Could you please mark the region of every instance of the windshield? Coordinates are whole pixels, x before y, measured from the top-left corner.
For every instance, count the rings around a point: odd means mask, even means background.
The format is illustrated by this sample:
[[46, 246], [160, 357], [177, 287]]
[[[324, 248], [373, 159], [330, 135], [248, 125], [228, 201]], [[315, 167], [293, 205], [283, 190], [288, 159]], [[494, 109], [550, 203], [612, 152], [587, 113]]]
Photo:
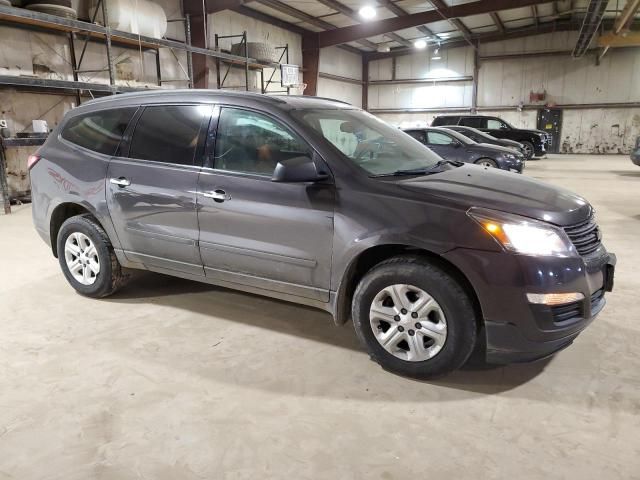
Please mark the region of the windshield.
[[467, 131], [471, 134], [475, 135], [475, 136], [479, 137], [493, 141], [497, 139], [496, 138], [486, 133], [476, 129], [471, 128], [465, 129], [467, 128], [460, 128], [458, 131], [464, 135], [465, 135]]
[[376, 117], [361, 110], [333, 109], [306, 109], [293, 112], [294, 117], [302, 121], [318, 132], [341, 152], [345, 157], [365, 170], [371, 175], [389, 175], [400, 170], [412, 170], [427, 169], [434, 166], [441, 158], [416, 140], [398, 129], [394, 128]]

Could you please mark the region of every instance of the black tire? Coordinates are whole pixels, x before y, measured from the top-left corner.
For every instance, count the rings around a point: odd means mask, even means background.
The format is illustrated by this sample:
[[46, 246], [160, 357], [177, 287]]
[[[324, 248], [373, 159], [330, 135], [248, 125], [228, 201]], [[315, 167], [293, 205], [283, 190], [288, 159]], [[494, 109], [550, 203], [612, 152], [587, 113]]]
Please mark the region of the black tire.
[[[477, 328], [476, 315], [469, 296], [455, 279], [443, 269], [424, 258], [416, 256], [398, 256], [385, 261], [372, 268], [361, 280], [354, 294], [352, 306], [352, 315], [356, 334], [369, 353], [372, 359], [381, 365], [385, 370], [408, 377], [423, 379], [444, 375], [461, 367], [471, 355], [476, 342]], [[384, 288], [399, 283], [413, 285], [426, 291], [438, 302], [447, 319], [447, 337], [441, 350], [430, 359], [416, 362], [401, 359], [388, 352], [376, 339], [369, 318], [369, 311], [375, 296]]]
[[493, 160], [489, 158], [482, 158], [477, 160], [473, 163], [478, 164], [480, 164], [484, 162], [488, 165], [485, 166], [493, 168], [498, 168], [498, 163]]
[[520, 142], [523, 146], [523, 154], [525, 155], [525, 159], [528, 160], [534, 157], [535, 151], [534, 146], [531, 142], [527, 141], [520, 141]]
[[[57, 249], [60, 266], [67, 280], [78, 293], [93, 298], [101, 298], [111, 295], [124, 285], [127, 276], [118, 261], [110, 241], [106, 233], [96, 220], [90, 214], [85, 214], [68, 218], [62, 225], [57, 235]], [[67, 264], [65, 256], [65, 243], [68, 237], [75, 232], [83, 233], [92, 241], [96, 248], [100, 265], [100, 269], [93, 284], [85, 285], [76, 280], [71, 273]]]

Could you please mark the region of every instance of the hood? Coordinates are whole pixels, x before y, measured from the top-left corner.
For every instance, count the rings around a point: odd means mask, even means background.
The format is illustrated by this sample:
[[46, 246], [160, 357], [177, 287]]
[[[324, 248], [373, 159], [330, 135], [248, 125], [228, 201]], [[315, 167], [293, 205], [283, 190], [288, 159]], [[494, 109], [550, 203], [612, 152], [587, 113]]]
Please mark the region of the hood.
[[546, 136], [547, 134], [547, 133], [541, 130], [533, 129], [516, 129], [520, 131], [520, 132], [524, 132], [529, 134], [542, 135]]
[[523, 145], [519, 142], [513, 140], [505, 139], [497, 139], [501, 145], [508, 145], [517, 148], [521, 148], [522, 146]]
[[482, 143], [467, 145], [467, 149], [472, 150], [478, 151], [480, 150], [484, 152], [491, 151], [497, 153], [506, 153], [514, 155], [519, 158], [522, 156], [519, 152], [514, 152], [513, 148], [501, 146], [493, 144]]
[[444, 171], [435, 175], [408, 178], [397, 182], [398, 187], [431, 197], [445, 198], [465, 209], [476, 206], [512, 213], [563, 226], [572, 225], [584, 221], [591, 215], [592, 209], [588, 202], [577, 194], [534, 179], [495, 169], [490, 169], [469, 164]]

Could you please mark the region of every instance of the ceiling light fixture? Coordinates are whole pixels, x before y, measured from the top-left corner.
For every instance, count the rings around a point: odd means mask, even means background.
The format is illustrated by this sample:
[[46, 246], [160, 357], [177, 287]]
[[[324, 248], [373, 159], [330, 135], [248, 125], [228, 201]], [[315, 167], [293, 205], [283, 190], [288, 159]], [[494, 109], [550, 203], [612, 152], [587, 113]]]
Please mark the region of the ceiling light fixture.
[[361, 7], [359, 11], [359, 15], [364, 19], [366, 20], [370, 20], [376, 17], [377, 13], [375, 8], [373, 6], [367, 5], [362, 7]]
[[422, 39], [419, 39], [414, 42], [414, 47], [417, 49], [422, 49], [426, 48], [427, 44], [426, 40]]

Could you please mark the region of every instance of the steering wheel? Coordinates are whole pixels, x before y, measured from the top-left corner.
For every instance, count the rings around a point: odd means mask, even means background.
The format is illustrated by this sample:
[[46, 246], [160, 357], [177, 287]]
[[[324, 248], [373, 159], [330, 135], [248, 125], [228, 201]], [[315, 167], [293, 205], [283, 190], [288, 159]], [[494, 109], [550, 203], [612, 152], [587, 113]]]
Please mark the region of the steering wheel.
[[378, 137], [378, 138], [374, 140], [370, 140], [360, 143], [357, 147], [364, 146], [356, 155], [353, 160], [359, 163], [365, 163], [372, 158], [362, 158], [368, 153], [373, 153], [382, 151], [385, 144], [392, 145], [394, 142], [384, 140], [382, 137]]

